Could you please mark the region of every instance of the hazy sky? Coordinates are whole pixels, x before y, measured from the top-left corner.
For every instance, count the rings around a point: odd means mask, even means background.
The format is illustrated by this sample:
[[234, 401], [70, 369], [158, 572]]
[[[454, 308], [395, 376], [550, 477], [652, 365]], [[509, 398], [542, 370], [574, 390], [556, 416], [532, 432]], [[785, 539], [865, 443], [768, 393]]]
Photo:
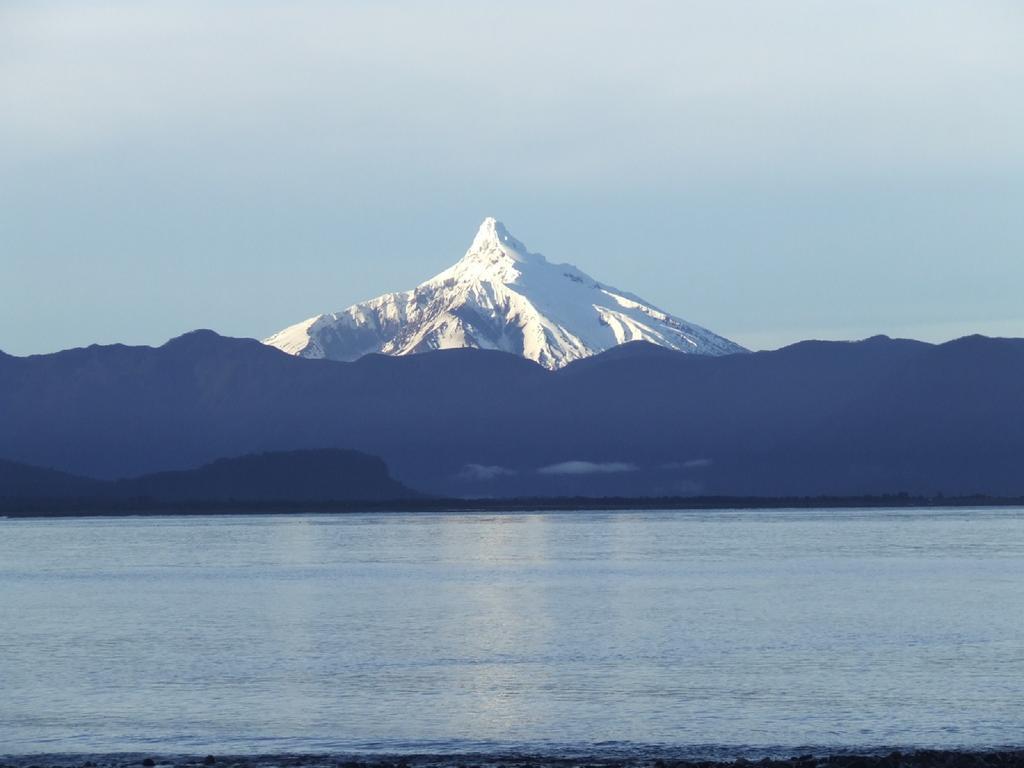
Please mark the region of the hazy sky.
[[973, 332], [1024, 336], [1024, 3], [975, 0], [684, 2], [211, 2], [0, 2], [0, 349], [19, 355], [99, 342], [158, 343], [197, 326], [258, 338], [304, 318], [385, 292], [411, 287], [460, 258], [482, 217], [496, 215], [528, 246], [754, 348], [771, 348], [802, 338], [856, 338], [878, 333], [941, 340]]

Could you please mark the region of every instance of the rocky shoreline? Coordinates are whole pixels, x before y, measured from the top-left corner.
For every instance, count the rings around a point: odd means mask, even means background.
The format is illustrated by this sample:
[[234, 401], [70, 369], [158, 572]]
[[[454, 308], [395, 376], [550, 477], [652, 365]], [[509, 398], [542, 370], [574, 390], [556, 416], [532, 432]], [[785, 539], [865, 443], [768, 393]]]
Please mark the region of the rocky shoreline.
[[834, 751], [816, 754], [810, 753], [752, 759], [748, 757], [723, 754], [712, 759], [679, 759], [667, 756], [567, 756], [518, 754], [354, 755], [332, 754], [226, 755], [221, 756], [116, 754], [98, 755], [48, 754], [0, 756], [0, 768], [379, 768], [721, 768], [725, 766], [743, 766], [753, 768], [1024, 768], [1024, 748], [987, 751], [925, 750], [862, 753]]

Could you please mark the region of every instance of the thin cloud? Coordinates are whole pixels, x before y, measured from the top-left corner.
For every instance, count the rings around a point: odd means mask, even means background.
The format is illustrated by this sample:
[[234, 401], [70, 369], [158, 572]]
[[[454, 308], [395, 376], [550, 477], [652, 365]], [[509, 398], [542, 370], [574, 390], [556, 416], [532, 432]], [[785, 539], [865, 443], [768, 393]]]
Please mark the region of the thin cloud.
[[713, 460], [708, 458], [698, 458], [685, 461], [672, 461], [659, 465], [657, 469], [666, 470], [686, 470], [706, 468], [713, 464]]
[[571, 460], [543, 467], [537, 470], [539, 474], [554, 475], [571, 475], [602, 474], [632, 472], [638, 469], [634, 464], [622, 462], [604, 462], [598, 463], [579, 460]]
[[499, 477], [510, 476], [517, 474], [516, 470], [501, 466], [495, 465], [486, 465], [471, 463], [464, 466], [458, 475], [459, 479], [474, 481], [486, 481], [493, 480]]

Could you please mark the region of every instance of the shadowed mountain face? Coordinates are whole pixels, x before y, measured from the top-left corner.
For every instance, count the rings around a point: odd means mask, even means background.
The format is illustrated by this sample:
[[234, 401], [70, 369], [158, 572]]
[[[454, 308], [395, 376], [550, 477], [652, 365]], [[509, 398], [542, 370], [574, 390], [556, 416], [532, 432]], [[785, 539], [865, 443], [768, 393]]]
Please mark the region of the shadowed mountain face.
[[856, 343], [806, 342], [772, 352], [711, 357], [688, 355], [642, 343], [628, 344], [551, 372], [519, 356], [465, 348], [403, 357], [372, 355], [351, 363], [301, 359], [250, 340], [228, 339], [200, 330], [159, 347], [93, 347], [28, 358], [0, 357], [0, 457], [102, 478], [194, 467], [220, 457], [272, 450], [348, 447], [382, 457], [400, 481], [425, 492], [456, 495], [864, 494], [894, 492], [1024, 494], [1024, 397], [1024, 341], [970, 337], [938, 346], [879, 337]]

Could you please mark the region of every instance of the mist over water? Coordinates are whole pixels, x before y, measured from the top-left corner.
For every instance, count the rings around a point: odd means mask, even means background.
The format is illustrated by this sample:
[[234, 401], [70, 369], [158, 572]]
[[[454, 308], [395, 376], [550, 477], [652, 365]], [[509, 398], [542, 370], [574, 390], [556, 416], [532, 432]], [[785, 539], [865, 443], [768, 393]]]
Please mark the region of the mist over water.
[[0, 521], [0, 752], [211, 752], [618, 749], [657, 744], [675, 748], [822, 746], [997, 746], [1024, 735], [1024, 509], [934, 511], [753, 511], [519, 514], [380, 514]]

